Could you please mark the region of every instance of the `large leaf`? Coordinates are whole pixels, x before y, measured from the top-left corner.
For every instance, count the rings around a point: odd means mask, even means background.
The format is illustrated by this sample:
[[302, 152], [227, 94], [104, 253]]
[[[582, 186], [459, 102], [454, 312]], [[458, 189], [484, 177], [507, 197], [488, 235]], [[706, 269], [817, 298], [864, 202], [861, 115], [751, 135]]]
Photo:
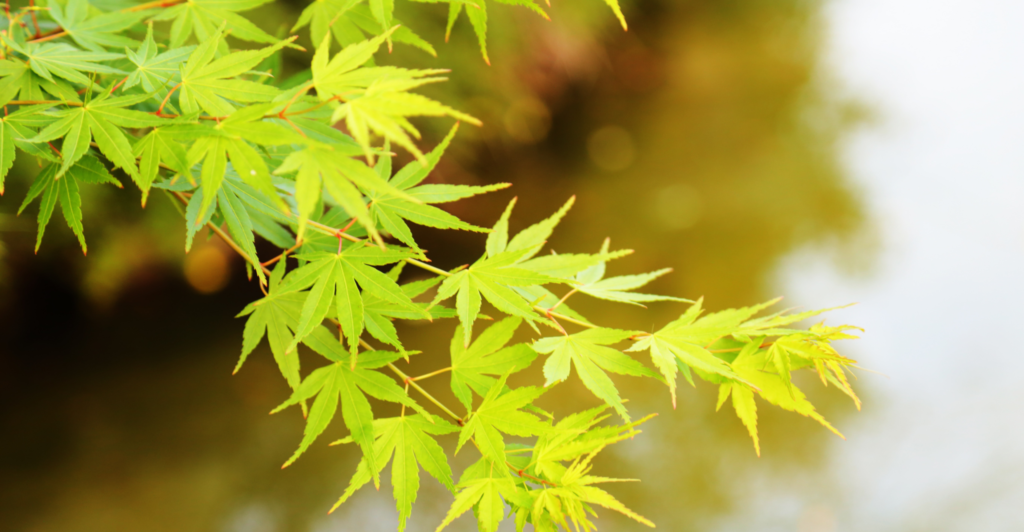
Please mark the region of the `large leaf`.
[[495, 323], [481, 333], [468, 349], [463, 343], [462, 324], [457, 327], [451, 342], [451, 378], [450, 383], [452, 391], [469, 412], [472, 408], [472, 391], [483, 397], [496, 381], [494, 377], [520, 371], [527, 368], [538, 355], [528, 344], [518, 344], [506, 347], [515, 331], [523, 321], [517, 317], [510, 317]]
[[[393, 492], [399, 514], [399, 531], [404, 531], [420, 486], [419, 477], [420, 466], [451, 491], [455, 490], [452, 480], [452, 473], [443, 450], [433, 436], [456, 432], [459, 428], [434, 416], [418, 414], [406, 416], [374, 420], [373, 426], [375, 439], [373, 461], [376, 465], [378, 474], [393, 457], [391, 473]], [[371, 481], [374, 474], [371, 470], [370, 461], [364, 459], [360, 461], [347, 489], [331, 509], [331, 513], [347, 500], [360, 488]], [[334, 443], [348, 443], [352, 438], [347, 438]]]
[[627, 423], [630, 419], [619, 393], [612, 380], [605, 372], [636, 376], [652, 376], [656, 375], [641, 364], [618, 350], [607, 346], [624, 341], [638, 332], [603, 328], [592, 328], [572, 335], [543, 338], [533, 343], [533, 350], [550, 355], [544, 367], [546, 386], [566, 380], [570, 372], [570, 364], [576, 368], [576, 372], [586, 387], [596, 396], [614, 408]]

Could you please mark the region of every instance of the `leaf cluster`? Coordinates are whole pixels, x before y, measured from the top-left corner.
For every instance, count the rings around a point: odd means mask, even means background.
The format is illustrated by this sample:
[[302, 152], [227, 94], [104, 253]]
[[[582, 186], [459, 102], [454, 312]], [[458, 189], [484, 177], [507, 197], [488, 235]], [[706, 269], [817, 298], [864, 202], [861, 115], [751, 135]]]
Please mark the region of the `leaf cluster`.
[[[38, 200], [37, 251], [56, 206], [86, 252], [81, 193], [82, 185], [136, 183], [144, 208], [154, 190], [179, 208], [184, 220], [186, 253], [205, 226], [242, 255], [262, 294], [238, 314], [246, 319], [237, 371], [264, 340], [292, 393], [273, 412], [297, 405], [307, 424], [287, 467], [327, 433], [347, 431], [335, 444], [355, 443], [362, 460], [335, 508], [371, 480], [377, 488], [388, 464], [401, 530], [408, 524], [424, 470], [454, 494], [452, 505], [438, 531], [472, 509], [481, 531], [492, 532], [508, 517], [519, 530], [592, 530], [597, 506], [654, 526], [597, 485], [618, 480], [592, 475], [594, 457], [608, 446], [637, 435], [650, 414], [636, 421], [617, 382], [621, 375], [663, 383], [674, 408], [679, 374], [692, 386], [699, 379], [719, 386], [719, 407], [729, 400], [760, 454], [756, 400], [807, 416], [837, 433], [794, 384], [793, 373], [805, 369], [861, 404], [847, 377], [854, 362], [836, 351], [832, 342], [852, 338], [850, 326], [796, 325], [825, 311], [763, 314], [774, 302], [706, 314], [702, 301], [639, 291], [669, 270], [608, 277], [607, 264], [632, 252], [612, 249], [607, 239], [594, 253], [545, 251], [549, 238], [575, 202], [572, 197], [558, 211], [512, 236], [509, 229], [515, 198], [490, 228], [471, 224], [444, 210], [446, 204], [509, 187], [506, 183], [478, 186], [449, 184], [438, 178], [438, 165], [463, 122], [480, 125], [476, 118], [416, 92], [425, 85], [443, 82], [445, 71], [378, 65], [395, 42], [436, 54], [432, 45], [396, 19], [393, 0], [319, 0], [304, 9], [292, 31], [306, 28], [315, 47], [306, 70], [284, 81], [273, 76], [284, 49], [299, 50], [295, 35], [281, 39], [266, 33], [242, 15], [267, 0], [169, 0], [105, 12], [83, 0], [48, 0], [42, 9], [13, 10], [0, 37], [0, 191], [18, 153], [41, 165], [18, 212]], [[650, 333], [596, 324], [569, 305], [573, 295], [640, 308], [649, 303], [690, 304], [677, 319]], [[435, 267], [417, 240], [417, 227], [487, 233], [486, 244], [472, 263], [450, 271]], [[448, 355], [411, 351], [401, 338], [402, 322], [429, 322], [457, 320]], [[597, 407], [577, 413], [547, 412], [544, 396], [554, 385], [577, 378], [594, 397]], [[486, 1], [449, 0], [448, 30], [465, 10], [485, 58], [488, 5]], [[449, 134], [431, 150], [422, 149], [416, 121], [425, 118], [454, 121]], [[419, 383], [446, 380], [463, 413], [457, 413]], [[477, 461], [454, 478], [447, 451], [476, 453]], [[397, 364], [441, 360], [443, 368], [410, 377]], [[548, 16], [533, 0], [500, 0]], [[537, 358], [543, 358], [542, 380], [525, 383]], [[410, 162], [397, 169], [395, 149], [407, 154]], [[382, 418], [384, 402], [401, 413]], [[281, 250], [268, 258], [259, 252], [272, 246]], [[606, 0], [624, 25], [616, 0]]]

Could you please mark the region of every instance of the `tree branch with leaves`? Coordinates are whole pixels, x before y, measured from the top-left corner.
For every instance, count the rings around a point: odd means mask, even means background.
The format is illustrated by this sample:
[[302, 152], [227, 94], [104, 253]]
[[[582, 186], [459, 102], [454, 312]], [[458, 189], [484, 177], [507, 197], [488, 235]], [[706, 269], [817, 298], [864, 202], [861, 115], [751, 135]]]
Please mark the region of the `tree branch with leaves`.
[[[286, 467], [299, 458], [339, 416], [350, 435], [333, 444], [354, 443], [363, 455], [350, 484], [332, 511], [371, 480], [376, 487], [389, 462], [400, 530], [404, 530], [419, 489], [421, 468], [453, 493], [453, 504], [438, 530], [473, 508], [480, 531], [493, 532], [505, 517], [539, 531], [592, 530], [595, 506], [615, 511], [654, 527], [597, 485], [620, 480], [591, 475], [593, 458], [607, 446], [636, 436], [653, 415], [634, 420], [613, 374], [652, 379], [666, 386], [666, 399], [675, 407], [679, 373], [691, 386], [699, 379], [719, 386], [718, 408], [730, 399], [758, 454], [757, 400], [812, 418], [839, 435], [794, 384], [792, 373], [805, 369], [860, 403], [847, 377], [855, 362], [835, 351], [834, 341], [854, 338], [852, 326], [796, 325], [825, 311], [764, 313], [777, 302], [705, 314], [702, 300], [636, 292], [669, 270], [607, 278], [606, 263], [632, 254], [604, 243], [597, 252], [541, 253], [575, 198], [548, 218], [511, 236], [509, 229], [515, 198], [491, 228], [471, 225], [438, 206], [509, 187], [508, 183], [474, 186], [425, 183], [464, 123], [481, 126], [477, 118], [415, 92], [425, 85], [443, 82], [447, 71], [378, 65], [375, 58], [398, 42], [437, 55], [432, 45], [394, 17], [394, 2], [318, 0], [304, 9], [291, 31], [307, 28], [316, 50], [308, 56], [309, 68], [283, 81], [267, 74], [267, 65], [289, 47], [303, 53], [295, 35], [279, 40], [241, 15], [267, 0], [201, 0], [149, 2], [105, 13], [83, 0], [51, 0], [6, 12], [0, 36], [0, 191], [18, 153], [38, 160], [41, 166], [18, 212], [39, 199], [37, 251], [57, 204], [85, 253], [87, 249], [80, 189], [85, 185], [136, 183], [145, 206], [153, 189], [163, 191], [184, 216], [186, 253], [203, 226], [211, 229], [244, 259], [262, 295], [238, 314], [246, 320], [237, 372], [264, 339], [292, 393], [274, 412], [298, 405], [307, 427]], [[679, 318], [650, 333], [595, 324], [569, 305], [574, 295], [637, 307], [653, 302], [689, 305]], [[418, 243], [414, 226], [487, 233], [486, 245], [475, 263], [452, 271], [436, 268]], [[420, 353], [405, 346], [397, 322], [459, 320], [448, 353]], [[596, 407], [577, 413], [548, 413], [535, 402], [574, 373], [592, 394]], [[488, 2], [449, 1], [448, 31], [465, 10], [486, 61]], [[423, 150], [413, 117], [454, 120], [449, 134], [430, 151]], [[454, 452], [475, 452], [479, 459], [456, 479], [439, 439], [457, 433]], [[444, 369], [409, 376], [394, 364], [399, 360], [415, 361], [447, 356]], [[458, 405], [445, 405], [418, 382], [447, 378]], [[513, 387], [509, 377], [527, 371], [542, 356], [543, 384]], [[373, 410], [381, 401], [401, 405], [400, 416], [381, 419]], [[270, 258], [257, 256], [257, 237], [282, 250]], [[392, 149], [408, 151], [413, 161], [394, 170]], [[409, 282], [405, 266], [422, 269], [429, 276]], [[237, 51], [228, 39], [266, 46]], [[606, 0], [625, 29], [626, 22], [616, 0]], [[535, 1], [511, 2], [548, 16]], [[512, 344], [515, 334], [529, 332], [534, 340]]]

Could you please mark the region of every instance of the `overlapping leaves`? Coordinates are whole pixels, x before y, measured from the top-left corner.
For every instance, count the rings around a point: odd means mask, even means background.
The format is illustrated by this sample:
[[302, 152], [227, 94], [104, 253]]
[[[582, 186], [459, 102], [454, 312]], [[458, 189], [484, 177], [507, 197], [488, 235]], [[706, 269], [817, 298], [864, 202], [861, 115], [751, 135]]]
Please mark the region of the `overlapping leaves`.
[[[411, 91], [443, 80], [445, 71], [378, 66], [373, 57], [384, 44], [405, 43], [435, 54], [433, 47], [397, 21], [391, 0], [316, 1], [303, 10], [295, 29], [308, 25], [316, 47], [309, 70], [284, 83], [270, 76], [280, 72], [281, 50], [295, 38], [275, 39], [240, 15], [267, 0], [178, 0], [105, 13], [85, 0], [66, 0], [34, 11], [52, 30], [29, 37], [25, 10], [11, 15], [0, 66], [0, 195], [18, 150], [39, 160], [42, 167], [21, 209], [39, 198], [37, 249], [57, 204], [85, 252], [80, 185], [118, 182], [107, 167], [130, 176], [142, 192], [144, 207], [152, 189], [163, 189], [186, 208], [186, 252], [203, 226], [214, 228], [240, 253], [266, 292], [239, 315], [247, 317], [237, 372], [266, 336], [271, 353], [293, 393], [277, 410], [298, 404], [307, 418], [301, 443], [285, 465], [291, 464], [325, 432], [340, 411], [347, 438], [361, 447], [362, 459], [339, 505], [389, 466], [401, 530], [405, 528], [418, 493], [421, 468], [457, 494], [441, 528], [472, 509], [483, 532], [495, 532], [503, 518], [515, 516], [517, 528], [594, 530], [593, 513], [598, 505], [651, 525], [596, 485], [615, 480], [591, 475], [593, 457], [605, 447], [640, 433], [632, 419], [612, 375], [646, 376], [667, 383], [674, 406], [677, 372], [719, 385], [719, 407], [729, 400], [759, 450], [756, 398], [815, 420], [837, 433], [793, 382], [792, 372], [807, 368], [860, 404], [846, 376], [855, 362], [839, 354], [831, 342], [852, 338], [851, 327], [795, 326], [823, 311], [756, 316], [772, 303], [704, 315], [702, 299], [660, 330], [650, 333], [598, 326], [569, 306], [574, 293], [634, 306], [683, 298], [636, 292], [668, 271], [606, 277], [606, 262], [630, 254], [630, 250], [611, 251], [607, 239], [598, 253], [540, 253], [573, 202], [514, 236], [508, 234], [514, 199], [491, 229], [477, 227], [433, 206], [504, 188], [505, 184], [475, 187], [426, 182], [455, 135], [459, 124], [429, 154], [418, 149], [413, 117], [447, 117], [478, 124], [475, 118]], [[414, 378], [397, 367], [419, 352], [406, 349], [393, 320], [428, 320], [459, 316], [450, 347], [451, 365]], [[509, 385], [509, 376], [527, 368], [540, 352], [547, 356], [543, 369], [547, 388], [576, 374], [604, 406], [556, 419], [537, 405], [546, 388]], [[483, 254], [473, 264], [447, 272], [431, 265], [414, 238], [410, 224], [489, 233]], [[481, 457], [455, 483], [438, 438], [458, 431], [457, 451], [474, 447]], [[486, 59], [487, 1], [449, 1], [449, 30], [465, 7]], [[468, 413], [461, 418], [417, 382], [448, 372], [450, 389]], [[257, 256], [257, 236], [286, 251], [264, 263]], [[329, 362], [303, 376], [299, 358], [311, 350]], [[431, 415], [408, 395], [414, 388], [455, 422]], [[374, 420], [373, 400], [402, 405], [399, 415]], [[403, 147], [416, 159], [393, 173], [391, 145]], [[632, 338], [630, 352], [649, 351], [656, 372], [616, 348]], [[168, 47], [151, 25], [143, 29], [141, 20], [171, 21]], [[404, 263], [430, 270], [431, 277], [400, 281]], [[232, 52], [226, 36], [270, 46]], [[530, 343], [512, 343], [523, 321], [536, 335]], [[602, 426], [609, 407], [627, 423]], [[500, 1], [545, 13], [533, 0]], [[474, 324], [497, 311], [488, 327], [474, 335]], [[437, 287], [431, 303], [413, 301]], [[374, 350], [368, 340], [391, 346], [393, 351]], [[617, 0], [605, 0], [622, 20]], [[455, 310], [439, 305], [455, 296]], [[332, 39], [343, 47], [331, 56]]]
[[316, 369], [305, 378], [289, 399], [277, 407], [273, 412], [277, 412], [317, 396], [310, 408], [302, 441], [293, 455], [283, 466], [288, 466], [307, 450], [332, 421], [340, 404], [343, 420], [353, 439], [361, 449], [375, 485], [379, 487], [379, 473], [381, 469], [377, 464], [373, 447], [374, 439], [373, 414], [367, 395], [379, 400], [402, 404], [424, 415], [429, 415], [397, 385], [394, 380], [375, 370], [401, 357], [401, 353], [374, 351], [363, 353], [356, 364], [349, 363], [355, 360], [341, 346], [326, 328], [319, 327], [303, 341], [306, 345], [332, 362], [332, 364]]
[[312, 82], [321, 100], [339, 100], [344, 102], [336, 107], [331, 117], [332, 122], [343, 121], [355, 140], [361, 145], [368, 160], [373, 161], [370, 133], [374, 133], [406, 149], [423, 162], [426, 158], [412, 140], [420, 136], [418, 131], [407, 119], [414, 116], [449, 116], [478, 125], [479, 120], [421, 95], [409, 91], [423, 85], [445, 80], [434, 75], [442, 71], [432, 70], [417, 70], [389, 67], [362, 67], [393, 32], [394, 28], [382, 35], [347, 47], [333, 57], [329, 57], [330, 42], [328, 35], [323, 38], [312, 61]]

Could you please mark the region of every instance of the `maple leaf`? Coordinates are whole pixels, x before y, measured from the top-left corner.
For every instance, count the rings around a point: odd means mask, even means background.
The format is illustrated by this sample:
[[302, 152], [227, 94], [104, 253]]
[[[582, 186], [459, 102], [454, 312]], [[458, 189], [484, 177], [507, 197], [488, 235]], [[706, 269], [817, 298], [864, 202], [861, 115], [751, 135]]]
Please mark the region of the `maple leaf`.
[[147, 99], [148, 95], [109, 97], [108, 91], [103, 91], [99, 97], [79, 107], [73, 107], [53, 113], [57, 120], [27, 141], [35, 143], [47, 142], [63, 137], [61, 149], [62, 162], [55, 178], [59, 178], [88, 151], [91, 142], [95, 140], [100, 152], [117, 167], [121, 168], [138, 183], [141, 179], [131, 145], [120, 127], [138, 128], [177, 123], [176, 119], [159, 118], [151, 114], [125, 108]]
[[[476, 3], [449, 1], [449, 10], [445, 38], [447, 43], [455, 23], [458, 19], [464, 4], [466, 4], [466, 12], [472, 27], [478, 39], [480, 49], [485, 62], [490, 65], [487, 49], [487, 25], [488, 21], [487, 2], [480, 0]], [[501, 4], [521, 6], [535, 12], [549, 21], [550, 19], [546, 12], [533, 0], [496, 0]], [[618, 0], [603, 0], [610, 7], [622, 26], [624, 30], [628, 29], [626, 20], [621, 10]]]
[[523, 321], [517, 317], [510, 317], [497, 322], [484, 330], [468, 348], [464, 346], [462, 325], [458, 326], [452, 338], [450, 347], [451, 361], [451, 374], [450, 385], [453, 393], [469, 412], [472, 408], [472, 391], [483, 397], [497, 380], [493, 377], [525, 370], [538, 355], [528, 344], [518, 344], [506, 347], [515, 331]]
[[312, 286], [301, 313], [295, 337], [286, 351], [291, 352], [297, 344], [316, 329], [333, 308], [341, 327], [341, 331], [348, 340], [351, 351], [355, 353], [364, 325], [363, 301], [359, 289], [412, 311], [426, 313], [410, 300], [394, 280], [371, 266], [390, 264], [412, 255], [406, 251], [401, 251], [392, 246], [385, 250], [364, 243], [347, 247], [339, 254], [319, 253], [299, 255], [302, 260], [309, 260], [308, 264], [293, 271], [287, 276], [281, 289], [290, 291], [299, 290]]
[[553, 283], [568, 283], [568, 281], [532, 272], [514, 265], [516, 260], [526, 254], [527, 249], [496, 254], [490, 257], [483, 257], [471, 266], [451, 275], [443, 281], [432, 304], [435, 304], [457, 294], [456, 307], [463, 330], [463, 344], [469, 346], [473, 325], [480, 311], [482, 299], [485, 299], [501, 312], [534, 321], [538, 319], [530, 303], [521, 295], [510, 287], [525, 287]]
[[395, 381], [375, 370], [401, 357], [401, 353], [374, 351], [363, 353], [354, 367], [350, 364], [349, 355], [333, 335], [325, 327], [317, 327], [315, 331], [306, 337], [304, 344], [334, 363], [310, 373], [286, 401], [274, 409], [271, 414], [316, 396], [308, 416], [303, 438], [298, 448], [282, 467], [287, 467], [300, 457], [334, 419], [340, 401], [343, 420], [353, 439], [361, 448], [375, 485], [379, 488], [379, 471], [383, 468], [377, 466], [373, 448], [374, 437], [372, 409], [365, 395], [384, 401], [402, 404], [424, 415], [428, 415]]
[[[268, 293], [265, 297], [247, 305], [236, 317], [249, 316], [244, 327], [241, 355], [233, 373], [238, 373], [248, 356], [259, 344], [266, 335], [273, 356], [282, 375], [294, 391], [301, 384], [299, 356], [287, 355], [287, 348], [293, 340], [292, 332], [297, 326], [297, 317], [300, 313], [306, 295], [298, 292], [285, 292], [279, 289], [284, 274], [286, 261], [280, 260], [272, 272], [268, 284]], [[305, 404], [303, 410], [305, 414]]]
[[594, 428], [597, 424], [610, 417], [602, 413], [609, 407], [603, 406], [568, 415], [553, 426], [553, 431], [540, 435], [534, 445], [527, 465], [527, 469], [552, 480], [561, 479], [567, 470], [560, 462], [570, 461], [622, 440], [632, 438], [641, 432], [635, 428], [652, 418], [654, 414], [647, 416], [640, 420], [622, 425], [615, 425]]
[[[373, 446], [374, 458], [378, 474], [392, 458], [392, 478], [393, 494], [399, 514], [399, 531], [404, 531], [420, 486], [419, 477], [420, 466], [450, 491], [455, 490], [452, 480], [452, 473], [443, 450], [431, 435], [443, 435], [458, 431], [458, 427], [439, 418], [425, 414], [412, 415], [374, 420], [373, 425], [375, 441]], [[346, 490], [328, 513], [331, 513], [347, 500], [360, 488], [370, 482], [373, 476], [367, 460], [362, 459]], [[348, 443], [353, 438], [345, 438], [331, 444]]]
[[747, 382], [734, 372], [728, 363], [709, 351], [707, 346], [722, 338], [733, 334], [742, 323], [766, 307], [772, 305], [775, 301], [738, 309], [732, 309], [710, 314], [701, 318], [703, 297], [694, 303], [680, 318], [666, 325], [657, 332], [643, 336], [627, 351], [631, 352], [649, 350], [654, 364], [662, 372], [669, 387], [674, 408], [676, 403], [676, 372], [681, 369], [689, 382], [694, 384], [689, 370], [691, 366], [701, 371], [742, 382]]
[[[421, 225], [442, 229], [455, 229], [487, 233], [491, 230], [466, 223], [449, 213], [431, 205], [449, 202], [509, 187], [508, 182], [485, 186], [435, 184], [419, 185], [434, 168], [458, 129], [457, 123], [440, 144], [426, 156], [426, 165], [416, 159], [391, 176], [391, 158], [381, 156], [375, 168], [378, 174], [396, 189], [421, 202], [417, 203], [388, 192], [370, 192], [370, 213], [375, 223], [397, 239], [414, 249], [418, 249], [406, 220]], [[389, 150], [386, 143], [385, 151]]]
[[119, 35], [147, 15], [146, 11], [101, 13], [90, 17], [90, 9], [95, 9], [85, 0], [68, 0], [63, 6], [58, 2], [52, 2], [49, 6], [49, 14], [65, 33], [82, 47], [97, 52], [104, 52], [106, 48], [132, 46], [139, 44], [135, 40]]
[[494, 463], [484, 457], [464, 471], [457, 486], [459, 490], [445, 518], [435, 530], [439, 532], [460, 516], [471, 509], [475, 510], [480, 532], [497, 532], [499, 523], [505, 518], [505, 500], [516, 498], [518, 491], [503, 462]]
[[529, 386], [521, 387], [502, 393], [511, 370], [497, 380], [488, 391], [481, 404], [471, 415], [461, 430], [456, 453], [472, 438], [482, 455], [499, 465], [505, 462], [505, 444], [501, 433], [517, 436], [526, 437], [542, 434], [550, 430], [550, 426], [532, 414], [519, 410], [528, 405], [545, 393], [546, 389]]
[[[125, 91], [139, 85], [146, 93], [153, 93], [157, 99], [157, 92], [170, 86], [181, 80], [179, 65], [186, 61], [197, 46], [185, 46], [171, 49], [158, 54], [158, 47], [153, 39], [153, 25], [148, 23], [147, 36], [135, 51], [126, 48], [126, 56], [136, 68], [129, 73], [122, 87]], [[158, 101], [163, 99], [162, 93]]]
[[180, 76], [179, 105], [184, 113], [189, 114], [204, 111], [213, 116], [224, 116], [232, 114], [235, 110], [234, 103], [268, 102], [279, 94], [279, 90], [268, 85], [241, 79], [232, 79], [248, 71], [257, 65], [264, 59], [295, 39], [292, 37], [262, 49], [234, 52], [214, 60], [218, 47], [224, 36], [223, 26], [209, 38], [202, 41], [190, 55], [188, 61], [180, 66]]
[[361, 224], [377, 242], [381, 242], [380, 236], [376, 230], [360, 189], [371, 191], [387, 191], [400, 195], [404, 194], [382, 180], [367, 165], [349, 156], [354, 154], [343, 145], [330, 145], [309, 139], [304, 149], [291, 152], [273, 173], [277, 175], [295, 173], [295, 195], [299, 214], [298, 237], [303, 237], [306, 225], [320, 203], [322, 191], [325, 187], [332, 199]]
[[576, 368], [576, 372], [586, 387], [596, 396], [615, 409], [624, 420], [629, 422], [630, 418], [614, 383], [605, 372], [611, 372], [624, 375], [656, 377], [654, 373], [635, 360], [617, 350], [607, 346], [625, 340], [638, 333], [634, 331], [628, 331], [604, 328], [592, 328], [572, 335], [542, 338], [533, 343], [533, 349], [538, 352], [550, 355], [544, 366], [545, 386], [566, 380], [570, 372], [570, 364]]
[[[398, 333], [391, 321], [393, 319], [421, 320], [427, 319], [454, 317], [456, 312], [443, 307], [436, 306], [428, 310], [425, 303], [413, 303], [421, 310], [417, 312], [412, 311], [405, 305], [400, 305], [377, 296], [372, 293], [362, 292], [365, 328], [375, 338], [385, 343], [396, 347], [401, 353], [405, 350], [399, 338]], [[434, 277], [401, 285], [402, 292], [411, 299], [420, 295], [441, 281], [441, 277]], [[387, 274], [389, 278], [396, 282], [405, 262], [400, 262]]]
[[60, 204], [66, 222], [78, 239], [84, 254], [88, 253], [82, 222], [80, 184], [113, 184], [121, 188], [121, 183], [113, 177], [97, 159], [91, 156], [84, 156], [67, 171], [63, 179], [57, 179], [58, 165], [50, 164], [37, 175], [18, 211], [19, 215], [35, 198], [41, 195], [35, 251], [38, 252], [45, 231], [56, 204]]
[[[472, 27], [478, 39], [482, 55], [486, 63], [490, 65], [487, 49], [487, 24], [488, 20], [487, 5], [486, 0], [479, 0], [475, 5], [466, 7], [466, 12]], [[445, 40], [449, 38], [453, 27], [463, 9], [463, 2], [450, 2]], [[523, 6], [535, 12], [547, 20], [551, 20], [546, 12], [533, 0], [496, 0], [500, 3]], [[605, 0], [612, 3], [618, 0]]]
[[[381, 22], [386, 9], [381, 10], [382, 19], [376, 19], [376, 11], [372, 12], [370, 7], [357, 2], [342, 0], [316, 0], [305, 8], [291, 31], [294, 32], [309, 24], [311, 41], [319, 44], [330, 31], [338, 43], [343, 47], [366, 39], [366, 34], [379, 35], [395, 25], [399, 26], [390, 36], [391, 40], [416, 47], [436, 57], [436, 52], [432, 45], [399, 21], [388, 11], [388, 23]], [[385, 3], [392, 7], [394, 3]]]
[[268, 167], [264, 159], [248, 142], [264, 145], [278, 145], [302, 141], [295, 133], [277, 124], [262, 120], [274, 104], [259, 104], [231, 111], [229, 115], [212, 127], [193, 129], [194, 142], [187, 154], [187, 168], [203, 160], [200, 176], [205, 199], [200, 211], [202, 217], [220, 189], [226, 174], [226, 166], [229, 160], [235, 172], [240, 178], [272, 200], [281, 211], [288, 212], [287, 206], [274, 187]]
[[[173, 20], [170, 32], [170, 48], [176, 48], [182, 46], [188, 38], [190, 34], [194, 34], [197, 41], [203, 43], [210, 41], [218, 32], [218, 28], [226, 27], [234, 38], [252, 42], [272, 44], [279, 42], [276, 38], [262, 30], [253, 23], [237, 14], [260, 6], [272, 0], [188, 0], [190, 1], [166, 8], [151, 18], [155, 21]], [[226, 51], [226, 47], [220, 43], [216, 45]]]
[[594, 484], [628, 481], [624, 479], [617, 479], [593, 476], [589, 474], [592, 468], [591, 461], [602, 449], [600, 448], [573, 462], [558, 481], [557, 487], [544, 490], [536, 490], [530, 494], [536, 499], [530, 511], [535, 522], [542, 520], [545, 513], [550, 521], [561, 524], [568, 531], [570, 521], [576, 530], [592, 531], [596, 529], [587, 514], [594, 514], [591, 504], [616, 511], [640, 523], [652, 528], [656, 526], [649, 520], [631, 510], [604, 490], [597, 488]]
[[311, 67], [314, 87], [320, 100], [339, 100], [344, 103], [336, 107], [331, 117], [331, 123], [344, 120], [348, 131], [363, 149], [368, 162], [374, 162], [369, 138], [371, 131], [406, 149], [424, 163], [426, 157], [414, 144], [412, 137], [420, 138], [419, 132], [407, 119], [413, 116], [449, 116], [478, 125], [479, 120], [423, 96], [408, 91], [426, 84], [441, 81], [446, 78], [431, 77], [439, 70], [416, 70], [391, 67], [358, 68], [368, 61], [392, 32], [393, 28], [380, 36], [348, 46], [329, 59], [330, 38], [326, 35], [315, 52]]
[[16, 147], [30, 155], [53, 162], [60, 162], [53, 155], [48, 146], [42, 150], [34, 144], [27, 142], [26, 139], [35, 136], [35, 131], [29, 126], [36, 126], [50, 123], [53, 118], [39, 113], [51, 107], [47, 105], [35, 105], [33, 106], [23, 106], [17, 110], [0, 118], [0, 196], [4, 191], [4, 181], [7, 174], [13, 165], [16, 155]]
[[759, 441], [757, 431], [757, 413], [754, 397], [755, 393], [770, 403], [786, 410], [795, 412], [815, 420], [840, 437], [846, 438], [818, 413], [815, 408], [798, 388], [780, 375], [764, 371], [769, 362], [767, 358], [767, 351], [759, 348], [762, 340], [758, 339], [745, 345], [731, 365], [733, 369], [743, 382], [732, 380], [720, 384], [718, 407], [720, 407], [731, 393], [735, 411], [748, 430], [753, 440], [756, 453], [760, 455]]
[[159, 172], [161, 163], [181, 174], [186, 174], [191, 166], [184, 148], [177, 140], [173, 130], [174, 126], [154, 128], [133, 146], [133, 154], [139, 161], [139, 170], [136, 182], [142, 192], [141, 205], [145, 207], [150, 189]]
[[47, 81], [53, 83], [56, 77], [84, 85], [90, 85], [90, 79], [83, 73], [98, 74], [124, 74], [121, 70], [101, 64], [100, 62], [123, 58], [123, 54], [100, 52], [88, 52], [79, 50], [68, 44], [47, 42], [39, 43], [26, 42], [22, 43], [5, 35], [0, 35], [6, 45], [18, 53], [25, 56], [32, 71]]
[[[217, 191], [218, 207], [221, 215], [228, 228], [233, 240], [240, 246], [251, 265], [260, 265], [255, 246], [255, 238], [251, 220], [242, 200], [234, 194], [233, 190], [227, 187], [222, 187]], [[254, 268], [262, 286], [267, 282], [262, 268]]]
[[45, 94], [49, 94], [60, 100], [80, 104], [81, 100], [76, 90], [65, 80], [58, 77], [49, 79], [44, 78], [32, 70], [29, 63], [12, 59], [0, 60], [0, 104], [5, 104], [17, 96], [19, 100], [35, 101], [47, 99]]
[[[641, 302], [668, 301], [693, 302], [690, 300], [669, 296], [638, 293], [631, 292], [672, 271], [671, 267], [648, 273], [642, 274], [620, 276], [604, 279], [606, 267], [605, 263], [601, 262], [577, 274], [575, 278], [580, 284], [576, 289], [580, 292], [604, 300], [643, 306]], [[611, 239], [605, 239], [600, 252], [607, 254]]]

